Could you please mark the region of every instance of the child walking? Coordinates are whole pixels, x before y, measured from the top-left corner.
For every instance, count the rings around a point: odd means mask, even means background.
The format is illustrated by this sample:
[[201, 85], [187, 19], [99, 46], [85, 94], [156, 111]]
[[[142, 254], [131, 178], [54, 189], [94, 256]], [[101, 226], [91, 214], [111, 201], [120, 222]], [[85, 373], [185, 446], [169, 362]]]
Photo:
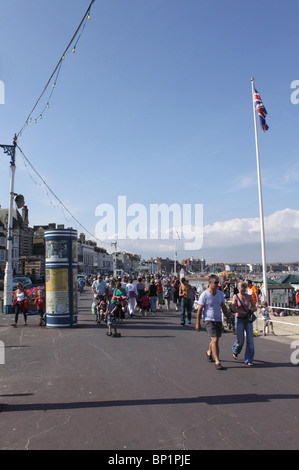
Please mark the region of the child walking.
[[262, 318], [264, 323], [263, 326], [263, 336], [266, 336], [266, 328], [269, 324], [270, 325], [271, 331], [271, 333], [275, 335], [273, 325], [273, 323], [270, 318], [270, 312], [271, 310], [269, 306], [268, 308], [268, 303], [265, 301], [263, 301], [261, 305], [262, 305], [261, 312]]
[[[117, 320], [119, 307], [118, 304], [116, 304], [110, 303], [109, 306], [107, 316], [107, 323], [108, 329], [107, 336], [120, 337], [122, 333], [117, 332]], [[112, 328], [114, 329], [114, 333], [112, 333]]]
[[114, 328], [114, 332], [113, 337], [119, 337], [122, 335], [117, 332], [117, 320], [119, 316], [122, 319], [124, 315], [124, 311], [126, 310], [127, 299], [127, 295], [126, 290], [122, 287], [120, 282], [118, 282], [112, 296], [111, 301], [109, 305], [107, 317], [107, 323], [108, 329], [107, 336], [112, 336], [112, 328]]
[[148, 291], [145, 291], [143, 296], [142, 296], [140, 300], [142, 313], [142, 316], [146, 316], [147, 312], [149, 311], [150, 303], [148, 295]]
[[45, 299], [43, 290], [38, 290], [38, 295], [34, 301], [37, 305], [37, 309], [39, 313], [40, 317], [40, 324], [38, 325], [42, 326], [45, 325]]

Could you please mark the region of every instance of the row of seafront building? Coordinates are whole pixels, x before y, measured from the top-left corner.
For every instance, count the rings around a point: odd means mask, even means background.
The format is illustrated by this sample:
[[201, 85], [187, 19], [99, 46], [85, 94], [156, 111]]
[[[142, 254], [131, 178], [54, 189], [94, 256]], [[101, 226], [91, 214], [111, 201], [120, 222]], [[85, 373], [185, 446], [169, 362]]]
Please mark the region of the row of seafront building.
[[[12, 267], [14, 273], [44, 276], [45, 270], [45, 257], [44, 234], [46, 230], [66, 228], [62, 225], [51, 223], [47, 225], [37, 225], [33, 227], [29, 227], [29, 212], [27, 206], [23, 206], [21, 214], [15, 207], [13, 210], [13, 232], [12, 255]], [[87, 274], [91, 274], [99, 272], [105, 274], [113, 271], [114, 258], [108, 254], [106, 249], [98, 247], [96, 243], [85, 239], [84, 233], [79, 235], [78, 242], [78, 270]], [[0, 209], [0, 275], [4, 273], [7, 256], [6, 249], [6, 243], [8, 220], [8, 209]]]
[[[235, 263], [231, 264], [225, 263], [212, 264], [208, 265], [204, 258], [188, 258], [180, 262], [167, 258], [152, 258], [148, 260], [141, 260], [141, 256], [125, 252], [116, 252], [109, 254], [105, 248], [99, 247], [94, 241], [86, 239], [84, 234], [80, 234], [78, 240], [78, 271], [88, 275], [100, 273], [106, 275], [118, 273], [169, 274], [180, 271], [183, 267], [186, 273], [202, 273], [215, 272], [219, 273], [225, 271], [239, 274], [254, 275], [262, 272], [262, 264]], [[57, 225], [53, 223], [29, 227], [29, 212], [27, 206], [23, 206], [21, 214], [15, 207], [13, 211], [13, 233], [12, 266], [15, 273], [43, 276], [45, 267], [44, 244], [44, 230], [64, 228], [64, 225]], [[0, 207], [0, 276], [3, 276], [7, 257], [6, 250], [6, 245], [8, 214], [8, 210]], [[276, 263], [268, 265], [268, 271], [276, 273], [299, 271], [299, 263], [295, 262], [290, 264]]]
[[[77, 241], [78, 253], [78, 272], [87, 275], [91, 275], [99, 273], [107, 275], [118, 273], [132, 273], [157, 274], [163, 272], [173, 272], [174, 266], [174, 260], [158, 258], [145, 261], [141, 261], [141, 255], [118, 251], [111, 254], [107, 252], [106, 248], [99, 247], [96, 242], [86, 239], [85, 235], [81, 233]], [[29, 211], [27, 206], [24, 206], [21, 213], [15, 207], [13, 210], [13, 232], [12, 255], [12, 268], [14, 274], [34, 275], [38, 277], [45, 275], [45, 257], [44, 234], [46, 230], [59, 229], [65, 228], [64, 225], [53, 223], [46, 225], [36, 225], [32, 227], [29, 226]], [[0, 205], [0, 281], [4, 274], [7, 256], [6, 247], [8, 220], [8, 209], [2, 209]], [[177, 261], [176, 266], [179, 270], [182, 266]]]

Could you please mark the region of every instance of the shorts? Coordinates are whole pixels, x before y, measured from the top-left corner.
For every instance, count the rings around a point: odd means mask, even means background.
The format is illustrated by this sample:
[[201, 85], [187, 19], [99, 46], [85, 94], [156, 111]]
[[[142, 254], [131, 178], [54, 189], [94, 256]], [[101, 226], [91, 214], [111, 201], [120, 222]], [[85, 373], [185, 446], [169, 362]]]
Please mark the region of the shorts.
[[118, 306], [117, 306], [114, 304], [110, 304], [107, 316], [107, 326], [111, 326], [115, 328], [117, 327], [117, 322]]
[[206, 330], [209, 335], [209, 337], [216, 337], [220, 338], [222, 333], [222, 322], [216, 321], [204, 321]]

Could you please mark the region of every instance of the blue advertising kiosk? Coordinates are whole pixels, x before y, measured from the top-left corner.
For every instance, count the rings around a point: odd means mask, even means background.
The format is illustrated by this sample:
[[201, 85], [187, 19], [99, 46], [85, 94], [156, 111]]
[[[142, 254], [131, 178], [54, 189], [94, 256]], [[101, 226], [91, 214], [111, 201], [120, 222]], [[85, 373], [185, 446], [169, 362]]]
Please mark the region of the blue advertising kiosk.
[[77, 231], [72, 229], [54, 229], [52, 230], [46, 230], [44, 235], [45, 243], [45, 289], [46, 311], [46, 326], [49, 328], [55, 328], [72, 327], [77, 326], [78, 300], [77, 275]]

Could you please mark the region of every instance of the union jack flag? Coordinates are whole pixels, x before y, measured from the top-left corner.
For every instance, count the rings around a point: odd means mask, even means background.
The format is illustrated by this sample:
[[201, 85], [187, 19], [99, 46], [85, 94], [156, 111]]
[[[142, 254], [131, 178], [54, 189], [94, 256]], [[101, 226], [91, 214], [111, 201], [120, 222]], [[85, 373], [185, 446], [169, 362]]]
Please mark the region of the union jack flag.
[[267, 115], [267, 111], [266, 110], [259, 94], [257, 90], [255, 88], [254, 99], [255, 107], [257, 111], [259, 116], [262, 129], [265, 133], [269, 128], [270, 127], [266, 124], [266, 120], [265, 119]]

